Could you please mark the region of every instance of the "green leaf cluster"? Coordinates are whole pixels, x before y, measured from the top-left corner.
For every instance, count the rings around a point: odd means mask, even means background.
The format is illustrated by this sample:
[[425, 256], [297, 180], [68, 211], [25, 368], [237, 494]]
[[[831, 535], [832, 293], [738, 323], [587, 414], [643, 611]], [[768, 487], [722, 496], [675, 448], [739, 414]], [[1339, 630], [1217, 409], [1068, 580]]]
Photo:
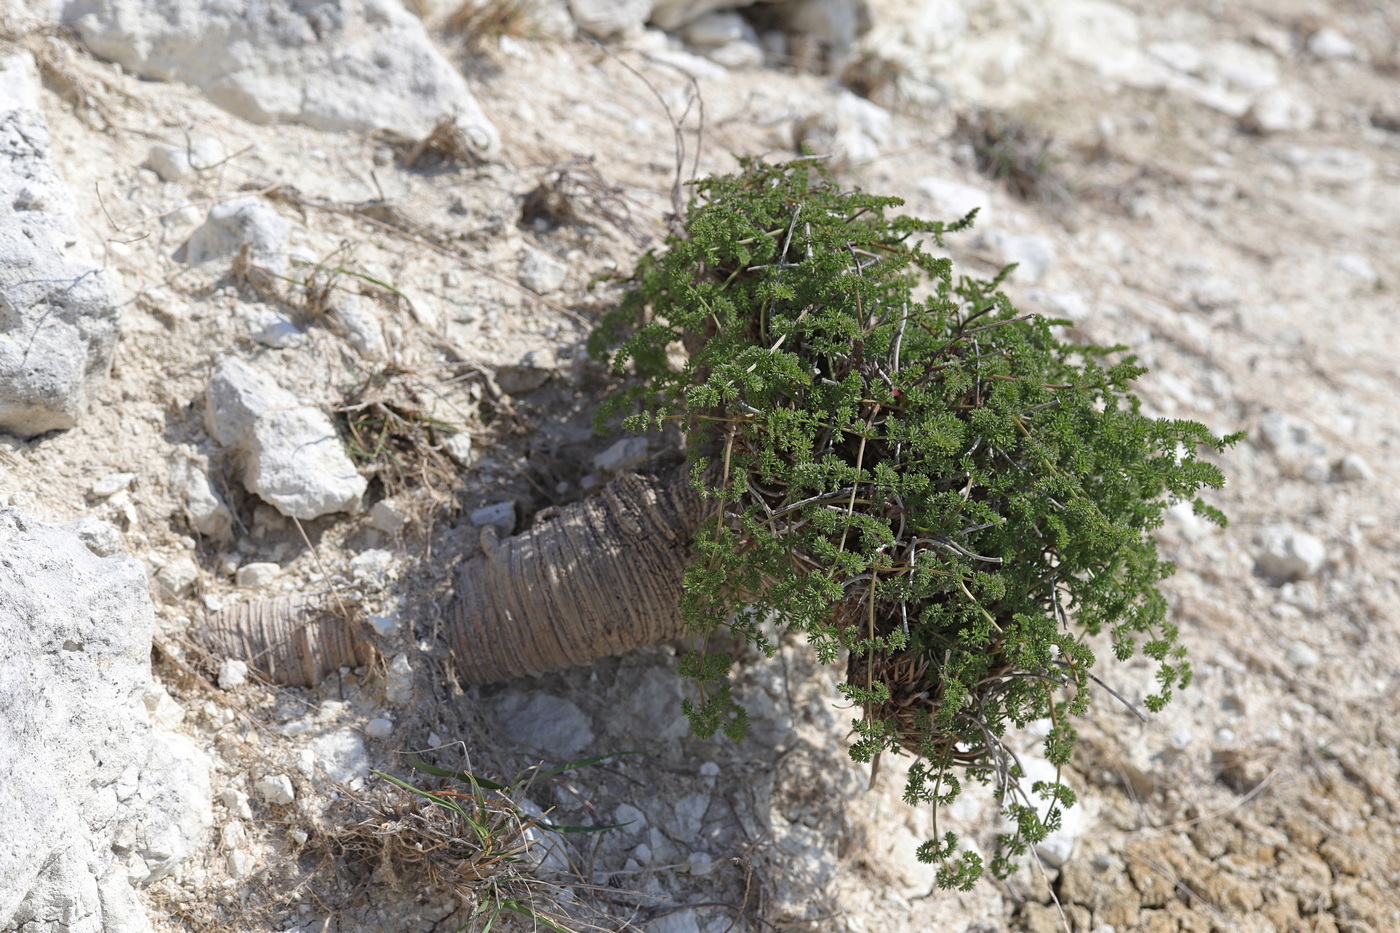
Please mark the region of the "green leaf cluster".
[[[682, 236], [641, 259], [622, 302], [591, 335], [591, 350], [633, 380], [599, 414], [629, 413], [625, 425], [639, 431], [677, 422], [684, 431], [696, 486], [723, 506], [697, 533], [698, 560], [686, 575], [683, 616], [701, 636], [725, 626], [771, 653], [765, 622], [803, 633], [824, 664], [847, 659], [842, 693], [862, 710], [851, 754], [859, 762], [902, 751], [916, 755], [904, 796], [943, 805], [960, 792], [959, 774], [994, 784], [1012, 825], [991, 865], [997, 872], [1050, 830], [1072, 798], [1059, 783], [1040, 790], [1051, 810], [1019, 790], [1020, 772], [1004, 736], [1036, 719], [1052, 720], [1045, 754], [1058, 768], [1069, 760], [1075, 739], [1071, 718], [1086, 711], [1095, 681], [1086, 637], [1107, 630], [1119, 661], [1140, 650], [1158, 663], [1154, 711], [1190, 682], [1191, 670], [1157, 584], [1174, 571], [1149, 536], [1170, 504], [1191, 500], [1199, 514], [1223, 526], [1225, 517], [1197, 496], [1224, 479], [1198, 452], [1229, 445], [1197, 422], [1147, 418], [1129, 384], [1144, 371], [1125, 350], [1072, 343], [1060, 337], [1061, 322], [1017, 312], [994, 280], [954, 275], [951, 262], [924, 249], [971, 225], [974, 214], [948, 224], [896, 215], [900, 199], [841, 189], [814, 159], [774, 166], [747, 160], [738, 174], [699, 180]], [[701, 651], [686, 661], [685, 672], [700, 683], [701, 699], [686, 705], [696, 732], [741, 734], [746, 722], [725, 684], [730, 659]], [[981, 874], [981, 860], [946, 837], [929, 842], [919, 857], [938, 864], [940, 884], [966, 888]]]

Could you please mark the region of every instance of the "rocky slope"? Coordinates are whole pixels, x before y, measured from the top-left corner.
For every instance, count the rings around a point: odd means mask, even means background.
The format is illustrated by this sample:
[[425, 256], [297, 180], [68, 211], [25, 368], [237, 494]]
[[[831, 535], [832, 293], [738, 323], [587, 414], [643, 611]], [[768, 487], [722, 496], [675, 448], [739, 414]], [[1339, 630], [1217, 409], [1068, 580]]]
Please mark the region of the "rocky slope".
[[[535, 840], [532, 871], [510, 891], [604, 929], [677, 933], [761, 930], [1383, 931], [1400, 927], [1400, 729], [1394, 445], [1400, 350], [1393, 295], [1400, 269], [1400, 15], [1362, 4], [970, 0], [766, 4], [697, 18], [715, 3], [531, 3], [404, 9], [390, 0], [263, 6], [121, 0], [7, 6], [0, 27], [0, 189], [14, 218], [1, 217], [0, 503], [37, 522], [67, 524], [98, 554], [126, 553], [144, 564], [154, 605], [152, 668], [121, 681], [138, 720], [179, 741], [187, 787], [165, 842], [112, 829], [112, 851], [81, 870], [137, 890], [148, 920], [103, 886], [0, 916], [4, 929], [455, 930], [471, 918], [450, 878], [417, 876], [349, 830], [393, 809], [371, 767], [408, 778], [407, 752], [501, 781], [527, 765], [644, 749], [531, 784], [525, 796], [561, 824], [627, 824], [606, 833]], [[803, 142], [827, 153], [851, 184], [907, 198], [910, 212], [945, 217], [981, 207], [977, 231], [949, 244], [954, 260], [982, 274], [1017, 261], [1008, 291], [1020, 307], [1071, 319], [1083, 339], [1130, 345], [1151, 369], [1139, 388], [1150, 409], [1249, 437], [1223, 457], [1225, 532], [1175, 510], [1160, 539], [1181, 570], [1166, 588], [1197, 669], [1196, 684], [1146, 725], [1107, 700], [1080, 727], [1076, 816], [1013, 881], [944, 894], [912, 856], [930, 819], [900, 802], [896, 762], [874, 784], [842, 751], [848, 713], [797, 642], [741, 671], [755, 732], [744, 743], [702, 743], [687, 735], [671, 645], [540, 678], [462, 690], [443, 656], [439, 631], [452, 564], [476, 548], [481, 526], [519, 530], [541, 509], [576, 499], [657, 449], [591, 433], [591, 411], [607, 380], [581, 349], [592, 318], [616, 296], [608, 279], [664, 236], [680, 142], [684, 175], [732, 169], [735, 154], [787, 155]], [[272, 599], [286, 618], [350, 617], [360, 642], [303, 687], [268, 686], [205, 638], [247, 602]], [[1099, 673], [1131, 701], [1149, 691], [1149, 668], [1105, 664]], [[996, 827], [972, 797], [951, 815], [984, 848]], [[401, 428], [395, 459], [368, 460], [386, 423]], [[64, 322], [61, 345], [19, 342], [48, 320]], [[47, 280], [82, 281], [83, 292], [31, 291]], [[16, 911], [29, 890], [0, 890], [0, 909]], [[54, 363], [41, 381], [26, 367], [37, 350]]]

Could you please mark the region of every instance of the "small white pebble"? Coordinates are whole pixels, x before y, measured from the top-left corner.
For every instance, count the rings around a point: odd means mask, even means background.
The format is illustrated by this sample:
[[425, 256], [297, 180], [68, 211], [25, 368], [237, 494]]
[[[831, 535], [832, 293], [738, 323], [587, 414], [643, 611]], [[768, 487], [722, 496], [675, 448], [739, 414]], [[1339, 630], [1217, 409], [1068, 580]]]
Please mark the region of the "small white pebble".
[[128, 487], [136, 477], [136, 473], [114, 473], [106, 476], [96, 481], [91, 488], [92, 495], [102, 498], [106, 498], [112, 496]]
[[391, 616], [370, 616], [367, 621], [379, 636], [384, 637], [391, 635], [399, 629], [399, 620]]
[[252, 870], [254, 866], [254, 860], [250, 853], [240, 850], [236, 850], [228, 853], [226, 861], [229, 873], [234, 878], [242, 878], [247, 876]]
[[241, 686], [246, 683], [249, 670], [248, 666], [244, 661], [237, 659], [226, 659], [221, 663], [218, 676], [218, 684], [221, 689], [230, 690]]
[[275, 562], [251, 562], [240, 567], [236, 574], [236, 582], [239, 587], [260, 588], [268, 585], [281, 573], [281, 567]]
[[239, 790], [232, 788], [227, 788], [220, 794], [219, 799], [224, 805], [232, 816], [245, 820], [251, 820], [253, 816], [248, 796]]
[[365, 733], [372, 738], [381, 739], [389, 737], [392, 733], [394, 728], [394, 724], [390, 719], [384, 718], [376, 718], [367, 722], [365, 726]]
[[291, 778], [284, 774], [275, 774], [268, 776], [257, 782], [255, 789], [267, 803], [274, 805], [288, 805], [295, 801], [295, 791]]
[[1366, 482], [1374, 479], [1374, 471], [1365, 460], [1354, 454], [1348, 454], [1340, 461], [1339, 472], [1342, 479], [1349, 482]]
[[1226, 727], [1222, 727], [1215, 732], [1214, 737], [1215, 743], [1219, 745], [1229, 745], [1233, 743], [1236, 737], [1234, 731]]
[[1320, 657], [1317, 651], [1307, 644], [1300, 642], [1294, 642], [1289, 648], [1287, 656], [1289, 663], [1300, 669], [1309, 669], [1317, 666], [1320, 661]]

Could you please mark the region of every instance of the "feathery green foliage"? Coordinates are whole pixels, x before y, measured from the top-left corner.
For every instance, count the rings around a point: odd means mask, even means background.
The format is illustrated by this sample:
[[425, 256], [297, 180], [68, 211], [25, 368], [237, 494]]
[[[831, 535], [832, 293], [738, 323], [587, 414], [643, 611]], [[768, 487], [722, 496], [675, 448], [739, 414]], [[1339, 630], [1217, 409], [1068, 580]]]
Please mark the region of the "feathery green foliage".
[[[698, 561], [686, 575], [682, 614], [701, 636], [725, 626], [771, 654], [764, 622], [801, 631], [824, 664], [848, 657], [842, 693], [862, 710], [851, 755], [859, 762], [901, 750], [915, 754], [905, 798], [944, 806], [958, 795], [961, 776], [992, 783], [1015, 830], [1002, 836], [992, 868], [1005, 874], [1013, 858], [1051, 831], [1074, 796], [1058, 781], [1024, 793], [1006, 732], [1042, 718], [1053, 721], [1044, 752], [1057, 767], [1068, 761], [1076, 736], [1070, 720], [1089, 706], [1095, 660], [1084, 639], [1106, 629], [1120, 661], [1140, 650], [1159, 663], [1150, 709], [1159, 710], [1192, 675], [1156, 585], [1173, 571], [1148, 535], [1174, 501], [1193, 501], [1198, 513], [1223, 526], [1225, 517], [1195, 496], [1224, 479], [1196, 450], [1231, 444], [1195, 422], [1147, 418], [1128, 386], [1143, 370], [1123, 350], [1064, 343], [1051, 320], [1018, 313], [993, 281], [953, 275], [950, 261], [926, 253], [920, 244], [971, 226], [973, 214], [949, 225], [890, 214], [901, 200], [840, 189], [813, 159], [775, 166], [747, 160], [739, 174], [698, 181], [683, 237], [641, 258], [624, 301], [592, 334], [591, 351], [638, 378], [600, 413], [632, 410], [624, 425], [637, 431], [679, 420], [686, 433], [695, 484], [724, 507], [698, 534]], [[699, 651], [682, 666], [702, 692], [686, 709], [696, 733], [742, 735], [746, 721], [725, 683], [730, 658]], [[967, 888], [981, 875], [982, 861], [948, 833], [920, 850], [945, 886]]]

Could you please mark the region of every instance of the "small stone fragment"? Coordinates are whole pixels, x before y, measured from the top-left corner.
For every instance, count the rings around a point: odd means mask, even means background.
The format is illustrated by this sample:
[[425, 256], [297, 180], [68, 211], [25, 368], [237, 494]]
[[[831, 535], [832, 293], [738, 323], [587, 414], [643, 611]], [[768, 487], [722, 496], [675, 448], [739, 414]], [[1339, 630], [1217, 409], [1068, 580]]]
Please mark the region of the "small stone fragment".
[[61, 526], [73, 533], [95, 554], [100, 557], [108, 557], [121, 551], [123, 544], [122, 534], [116, 527], [107, 522], [92, 516], [84, 516]]
[[207, 170], [215, 166], [225, 158], [223, 147], [215, 140], [205, 139], [198, 141], [187, 147], [158, 144], [150, 148], [144, 165], [151, 169], [165, 182], [182, 183], [195, 179], [200, 171]]
[[613, 822], [619, 825], [624, 832], [633, 835], [640, 833], [647, 826], [647, 821], [643, 812], [631, 804], [623, 803], [617, 806], [613, 813]]
[[578, 706], [565, 699], [544, 694], [529, 695], [512, 693], [497, 700], [496, 711], [505, 734], [509, 735], [521, 746], [557, 760], [568, 760], [577, 756], [592, 745], [594, 738], [589, 718]]
[[353, 294], [345, 294], [340, 296], [332, 308], [332, 312], [344, 326], [346, 341], [367, 361], [382, 361], [388, 358], [389, 350], [379, 318], [363, 299]]
[[471, 436], [463, 430], [449, 436], [442, 441], [441, 445], [444, 451], [461, 467], [469, 467], [472, 461], [472, 445]]
[[1295, 667], [1302, 669], [1309, 669], [1317, 666], [1320, 661], [1320, 657], [1317, 651], [1307, 644], [1300, 642], [1294, 642], [1290, 647], [1287, 654], [1288, 661]]
[[378, 548], [371, 548], [360, 553], [350, 560], [349, 567], [354, 578], [358, 581], [370, 581], [382, 583], [387, 577], [389, 570], [393, 563], [393, 554], [387, 550]]
[[231, 259], [245, 247], [248, 251], [248, 261], [277, 275], [285, 274], [287, 267], [287, 250], [291, 224], [274, 210], [255, 198], [244, 197], [216, 204], [211, 208], [205, 221], [174, 254], [175, 261], [195, 265]]
[[1282, 582], [1301, 580], [1316, 574], [1326, 563], [1327, 557], [1325, 546], [1321, 540], [1312, 535], [1297, 531], [1285, 525], [1274, 525], [1261, 530], [1255, 537], [1259, 550], [1256, 560], [1259, 572]]
[[186, 714], [184, 707], [174, 700], [161, 684], [154, 681], [143, 697], [143, 702], [153, 721], [164, 729], [173, 730], [183, 722]]
[[179, 557], [169, 562], [159, 569], [155, 575], [154, 580], [158, 594], [166, 600], [174, 600], [183, 598], [188, 595], [199, 578], [199, 569], [190, 557]]
[[319, 409], [305, 404], [268, 377], [237, 358], [225, 360], [211, 379], [208, 387], [205, 420], [210, 434], [221, 444], [240, 452], [244, 485], [285, 514], [304, 520], [339, 511], [356, 511], [367, 484], [345, 452], [335, 428], [327, 415]]
[[647, 440], [643, 437], [632, 437], [619, 440], [593, 458], [593, 463], [596, 470], [607, 473], [614, 473], [625, 470], [646, 460], [649, 453]]
[[245, 684], [248, 678], [249, 670], [248, 665], [240, 659], [226, 659], [220, 663], [218, 678], [218, 684], [221, 689], [230, 690], [240, 687]]
[[238, 586], [242, 587], [257, 588], [265, 587], [275, 580], [281, 571], [280, 565], [274, 562], [252, 562], [242, 566], [237, 570], [235, 579]]
[[1379, 283], [1379, 276], [1370, 260], [1364, 255], [1357, 253], [1343, 253], [1334, 257], [1333, 262], [1334, 266], [1348, 275], [1367, 285], [1374, 286]]
[[242, 850], [228, 851], [226, 858], [226, 866], [231, 877], [238, 879], [246, 878], [255, 867], [255, 860], [251, 854]]
[[91, 488], [91, 494], [99, 498], [108, 498], [127, 488], [136, 477], [136, 473], [112, 473], [96, 481]]
[[989, 220], [990, 194], [982, 188], [930, 176], [918, 179], [915, 186], [931, 201], [933, 210], [940, 220], [952, 221], [964, 217], [974, 209], [978, 210], [977, 221], [979, 226], [985, 226]]
[[1346, 482], [1368, 482], [1375, 478], [1374, 471], [1368, 463], [1358, 455], [1352, 454], [1347, 454], [1342, 459], [1338, 467], [1339, 476]]
[[551, 350], [537, 350], [528, 352], [516, 363], [499, 367], [495, 376], [496, 383], [506, 394], [517, 395], [537, 389], [544, 385], [556, 371], [559, 362]]
[[185, 457], [177, 459], [172, 475], [172, 482], [176, 490], [184, 493], [186, 518], [197, 532], [218, 541], [225, 541], [232, 533], [233, 521], [232, 514], [211, 481], [204, 466], [204, 458], [196, 454], [191, 446], [184, 447]]
[[367, 778], [369, 774], [368, 756], [363, 738], [353, 729], [344, 728], [313, 738], [309, 744], [319, 766], [331, 780], [348, 785]]
[[367, 620], [369, 624], [380, 637], [386, 637], [398, 630], [400, 624], [398, 619], [393, 616], [369, 616]]
[[262, 326], [251, 334], [252, 339], [258, 344], [274, 349], [294, 348], [305, 342], [306, 334], [288, 319], [280, 315], [272, 315]]
[[390, 703], [397, 705], [406, 705], [412, 702], [414, 692], [413, 679], [413, 671], [406, 653], [398, 653], [390, 664], [384, 679], [386, 697]]
[[473, 511], [470, 517], [473, 524], [479, 527], [490, 526], [495, 528], [499, 536], [506, 537], [513, 533], [516, 522], [516, 507], [514, 501], [504, 501], [479, 508]]
[[1276, 88], [1263, 92], [1253, 103], [1242, 119], [1242, 125], [1247, 131], [1265, 135], [1274, 133], [1306, 131], [1313, 126], [1316, 116], [1313, 106], [1305, 100], [1285, 90]]
[[392, 500], [381, 500], [372, 506], [368, 515], [368, 521], [371, 526], [389, 535], [396, 535], [402, 531], [408, 522], [408, 516]]
[[558, 290], [564, 282], [568, 268], [560, 261], [537, 249], [526, 248], [520, 264], [519, 277], [521, 284], [537, 294], [544, 295]]
[[291, 780], [286, 774], [274, 774], [266, 777], [256, 783], [254, 788], [267, 803], [277, 806], [284, 806], [293, 803], [295, 799], [295, 789]]
[[370, 737], [376, 739], [383, 739], [391, 736], [394, 730], [394, 724], [392, 720], [385, 718], [376, 718], [368, 721], [365, 725], [365, 733]]
[[245, 820], [251, 820], [253, 815], [248, 796], [235, 788], [227, 788], [220, 794], [219, 799], [233, 817]]
[[1329, 27], [1319, 30], [1310, 37], [1307, 44], [1308, 51], [1317, 58], [1327, 60], [1354, 59], [1359, 57], [1359, 51], [1356, 45], [1337, 30]]
[[794, 141], [800, 146], [810, 146], [817, 154], [829, 154], [836, 165], [857, 166], [874, 160], [889, 142], [893, 134], [892, 119], [889, 112], [875, 103], [847, 91], [842, 91], [833, 105], [798, 121], [794, 128]]

